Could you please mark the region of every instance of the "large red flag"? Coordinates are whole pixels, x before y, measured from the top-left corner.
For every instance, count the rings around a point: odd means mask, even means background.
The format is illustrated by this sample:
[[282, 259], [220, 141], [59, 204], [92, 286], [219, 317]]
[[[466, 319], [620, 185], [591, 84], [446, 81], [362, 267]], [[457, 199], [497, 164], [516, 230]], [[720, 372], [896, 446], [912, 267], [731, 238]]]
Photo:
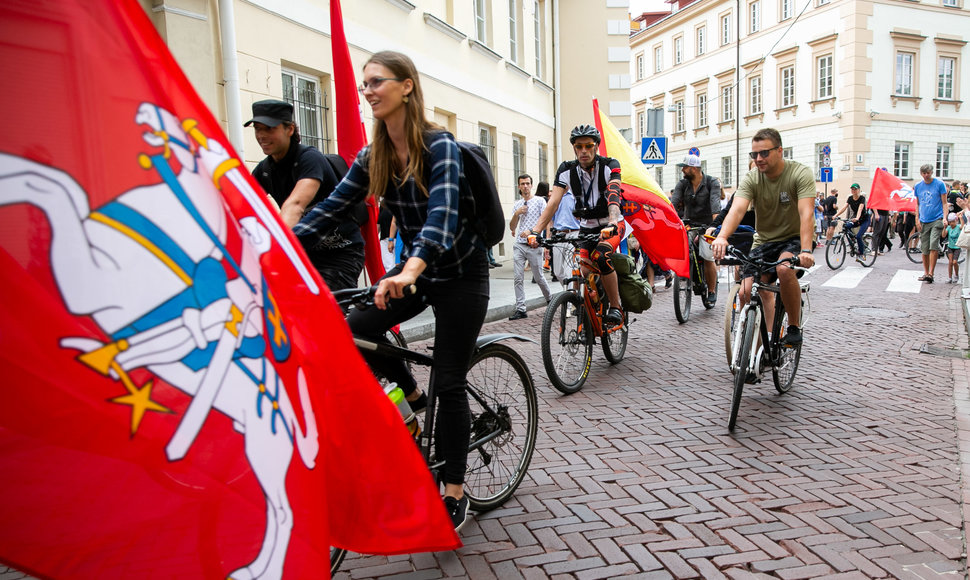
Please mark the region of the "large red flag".
[[0, 561], [35, 575], [64, 578], [190, 577], [326, 577], [331, 543], [361, 552], [392, 553], [453, 548], [459, 543], [427, 470], [394, 407], [383, 394], [354, 347], [343, 317], [291, 233], [281, 223], [140, 8], [133, 0], [50, 1], [7, 0], [0, 4], [0, 74], [11, 80], [0, 99], [8, 115], [8, 136], [0, 145], [0, 357], [4, 370], [0, 431]]
[[916, 212], [917, 200], [913, 188], [904, 183], [900, 179], [881, 168], [876, 168], [867, 204], [868, 208], [896, 211]]
[[[331, 0], [330, 5], [332, 53], [334, 72], [335, 106], [338, 152], [350, 166], [366, 142], [366, 134], [360, 111], [360, 102], [348, 45], [344, 31], [341, 7], [339, 0]], [[373, 198], [368, 198], [367, 203], [368, 213], [370, 218], [360, 229], [365, 242], [365, 266], [372, 282], [379, 280], [385, 273], [380, 246], [377, 226], [379, 209]]]
[[629, 145], [606, 115], [599, 109], [597, 100], [593, 98], [593, 110], [596, 126], [601, 135], [600, 154], [617, 159], [621, 165], [623, 200], [622, 212], [626, 221], [631, 225], [633, 233], [648, 256], [663, 268], [673, 270], [678, 276], [687, 277], [689, 272], [689, 262], [686, 229], [669, 200], [656, 183], [649, 175]]

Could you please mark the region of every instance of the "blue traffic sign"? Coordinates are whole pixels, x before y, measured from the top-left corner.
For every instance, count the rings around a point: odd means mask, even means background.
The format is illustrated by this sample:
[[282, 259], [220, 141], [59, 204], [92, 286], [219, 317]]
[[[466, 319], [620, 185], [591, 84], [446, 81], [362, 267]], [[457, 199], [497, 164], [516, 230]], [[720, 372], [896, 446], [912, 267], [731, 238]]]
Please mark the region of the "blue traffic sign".
[[642, 139], [641, 152], [641, 159], [642, 163], [652, 165], [664, 165], [666, 162], [667, 139], [664, 137], [646, 137]]
[[700, 152], [698, 147], [692, 147], [688, 150], [688, 154], [691, 155], [700, 156]]
[[833, 181], [833, 169], [830, 167], [821, 167], [820, 170], [819, 181], [825, 183], [829, 183]]

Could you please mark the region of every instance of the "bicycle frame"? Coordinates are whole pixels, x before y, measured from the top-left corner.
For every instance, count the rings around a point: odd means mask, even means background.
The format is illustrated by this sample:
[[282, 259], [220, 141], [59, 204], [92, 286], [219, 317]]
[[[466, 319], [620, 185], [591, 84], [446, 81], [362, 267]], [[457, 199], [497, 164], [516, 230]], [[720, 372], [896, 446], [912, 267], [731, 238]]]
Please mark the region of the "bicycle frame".
[[[762, 353], [767, 346], [769, 363], [774, 366], [777, 359], [778, 346], [780, 339], [780, 329], [785, 313], [784, 306], [781, 302], [780, 289], [777, 283], [766, 284], [753, 279], [750, 300], [742, 308], [735, 322], [735, 337], [732, 355], [731, 370], [735, 372], [748, 372], [753, 373], [760, 379], [763, 373], [761, 362], [762, 357], [758, 355], [751, 357], [750, 362], [751, 369], [738, 369], [738, 358], [743, 337], [738, 336], [742, 321], [746, 319], [749, 311], [754, 307], [756, 315], [756, 323], [759, 328], [759, 335]], [[764, 319], [764, 303], [760, 294], [761, 290], [774, 294], [775, 306], [771, 334], [769, 340], [769, 331]]]
[[[572, 275], [562, 282], [567, 285], [566, 291], [575, 292], [576, 290], [568, 286], [575, 282], [582, 284], [582, 294], [585, 306], [590, 315], [594, 337], [601, 337], [605, 333], [610, 333], [621, 329], [623, 325], [619, 325], [608, 329], [604, 328], [603, 323], [605, 291], [600, 281], [601, 274], [595, 263], [582, 255], [582, 251], [577, 244], [574, 244], [573, 258], [574, 266]], [[595, 304], [592, 297], [594, 290], [599, 297], [599, 302]]]

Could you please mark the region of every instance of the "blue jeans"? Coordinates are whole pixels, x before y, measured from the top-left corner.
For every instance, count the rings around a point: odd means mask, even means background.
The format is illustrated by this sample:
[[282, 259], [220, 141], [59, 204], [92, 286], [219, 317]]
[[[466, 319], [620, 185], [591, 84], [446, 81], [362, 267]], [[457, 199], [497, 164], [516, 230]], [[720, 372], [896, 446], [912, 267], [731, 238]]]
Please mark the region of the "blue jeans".
[[[489, 277], [486, 251], [479, 251], [472, 260], [464, 277], [434, 283], [419, 276], [415, 294], [391, 301], [387, 309], [352, 310], [348, 318], [348, 324], [354, 334], [376, 342], [389, 343], [385, 335], [390, 328], [419, 314], [429, 305], [433, 306], [435, 318], [434, 361], [431, 374], [438, 405], [435, 445], [437, 455], [445, 460], [443, 478], [445, 483], [462, 484], [467, 466], [467, 453], [470, 436], [470, 410], [466, 389], [467, 370], [487, 311], [489, 296]], [[417, 387], [416, 382], [402, 359], [384, 357], [365, 352], [363, 356], [371, 368], [402, 388], [405, 394], [411, 394]], [[400, 264], [387, 273], [385, 277], [399, 274]]]
[[[857, 227], [857, 231], [855, 236], [857, 243], [858, 252], [860, 256], [865, 253], [864, 246], [863, 237], [868, 229], [870, 222], [868, 218], [864, 221], [858, 223]], [[870, 250], [875, 251], [875, 247]]]

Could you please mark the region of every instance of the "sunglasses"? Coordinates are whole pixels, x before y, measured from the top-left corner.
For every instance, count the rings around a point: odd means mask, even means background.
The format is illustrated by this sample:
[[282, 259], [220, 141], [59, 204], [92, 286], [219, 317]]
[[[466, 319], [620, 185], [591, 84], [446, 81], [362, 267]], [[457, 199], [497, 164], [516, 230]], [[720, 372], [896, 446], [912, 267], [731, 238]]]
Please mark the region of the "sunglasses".
[[575, 144], [574, 147], [576, 150], [585, 151], [583, 150], [588, 151], [593, 150], [596, 148], [596, 144], [592, 143], [587, 143], [589, 144]]
[[770, 154], [770, 152], [778, 148], [779, 147], [773, 148], [767, 150], [757, 151], [753, 151], [749, 152], [749, 155], [752, 160], [755, 160], [759, 158], [766, 159]]
[[361, 93], [365, 92], [369, 88], [372, 90], [376, 90], [386, 81], [403, 81], [403, 79], [395, 77], [375, 77], [368, 81], [363, 81], [357, 90]]

